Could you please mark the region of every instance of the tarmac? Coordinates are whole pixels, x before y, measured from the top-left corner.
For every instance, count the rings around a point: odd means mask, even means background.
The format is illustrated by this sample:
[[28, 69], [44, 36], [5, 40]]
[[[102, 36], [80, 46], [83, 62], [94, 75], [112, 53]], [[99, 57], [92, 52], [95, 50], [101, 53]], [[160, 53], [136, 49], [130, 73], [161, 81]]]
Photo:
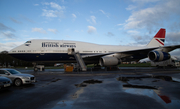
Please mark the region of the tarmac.
[[37, 72], [35, 73], [31, 70], [17, 69], [23, 73], [27, 73], [35, 75], [37, 82], [33, 84], [28, 85], [24, 85], [19, 87], [12, 86], [11, 89], [7, 90], [0, 91], [0, 109], [11, 109], [9, 108], [18, 109], [73, 109], [100, 109], [98, 108], [107, 109], [111, 108], [116, 109], [173, 109], [180, 109], [180, 69], [165, 69], [143, 68], [127, 68], [122, 69], [114, 71], [96, 71], [78, 72], [66, 73], [61, 69], [48, 69], [43, 72]]

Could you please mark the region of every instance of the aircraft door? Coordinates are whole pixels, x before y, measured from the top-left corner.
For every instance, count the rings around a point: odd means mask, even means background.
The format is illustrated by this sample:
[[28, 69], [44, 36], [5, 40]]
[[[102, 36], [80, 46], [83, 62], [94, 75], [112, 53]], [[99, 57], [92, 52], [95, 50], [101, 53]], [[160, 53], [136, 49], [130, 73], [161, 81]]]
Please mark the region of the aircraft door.
[[75, 51], [75, 49], [73, 48], [68, 48], [68, 55], [73, 55]]
[[40, 53], [40, 55], [44, 55], [45, 53], [45, 49], [46, 48], [42, 47]]

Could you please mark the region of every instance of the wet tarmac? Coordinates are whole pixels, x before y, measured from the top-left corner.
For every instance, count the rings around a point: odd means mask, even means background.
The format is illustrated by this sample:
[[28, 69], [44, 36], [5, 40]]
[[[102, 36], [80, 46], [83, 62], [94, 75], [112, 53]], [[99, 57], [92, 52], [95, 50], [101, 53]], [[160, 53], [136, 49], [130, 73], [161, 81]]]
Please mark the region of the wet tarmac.
[[36, 75], [37, 82], [29, 85], [25, 85], [18, 87], [13, 86], [10, 90], [0, 91], [0, 109], [37, 109], [71, 109], [69, 108], [78, 109], [100, 109], [98, 108], [107, 109], [111, 108], [116, 109], [145, 109], [180, 109], [180, 70], [166, 70], [156, 71], [152, 72], [148, 70], [144, 72], [132, 71], [108, 71], [90, 72], [76, 73], [78, 72], [70, 73], [66, 73], [63, 71], [51, 70], [43, 72], [34, 73], [30, 70], [25, 70], [24, 73], [28, 73]]

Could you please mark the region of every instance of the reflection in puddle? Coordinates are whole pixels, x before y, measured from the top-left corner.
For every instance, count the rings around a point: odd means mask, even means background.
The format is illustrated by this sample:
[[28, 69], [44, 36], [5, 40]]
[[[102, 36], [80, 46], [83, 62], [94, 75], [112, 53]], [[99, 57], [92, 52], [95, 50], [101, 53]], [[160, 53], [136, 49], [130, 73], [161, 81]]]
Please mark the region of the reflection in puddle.
[[166, 103], [171, 103], [171, 102], [170, 98], [164, 95], [157, 95]]
[[135, 88], [148, 89], [157, 89], [157, 88], [150, 86], [137, 85], [125, 84], [124, 83], [123, 87]]
[[57, 105], [52, 108], [53, 109], [57, 109], [61, 108], [62, 109], [66, 109], [73, 108], [73, 105], [75, 101], [75, 99], [77, 99], [81, 93], [82, 94], [84, 91], [84, 87], [85, 87], [90, 84], [93, 84], [102, 83], [102, 81], [91, 79], [92, 80], [88, 80], [81, 82], [83, 83], [77, 84], [75, 84], [76, 87], [81, 89], [78, 90], [72, 95], [71, 96], [72, 99], [68, 101], [61, 101], [56, 104]]
[[79, 97], [79, 95], [83, 93], [84, 92], [84, 88], [81, 88], [78, 90], [70, 97], [74, 98], [68, 101], [64, 101], [66, 100], [58, 102], [56, 105], [57, 106], [55, 106], [51, 109], [68, 109], [72, 108], [74, 103], [75, 99]]
[[83, 81], [83, 83], [77, 84], [74, 85], [77, 87], [85, 87], [89, 84], [91, 84], [102, 83], [102, 81], [92, 79], [90, 80]]
[[[137, 75], [129, 76], [125, 75], [127, 76], [121, 76], [116, 79], [119, 81], [121, 81], [126, 82], [130, 80], [131, 79], [132, 80], [139, 79], [140, 80], [144, 78], [153, 78], [160, 79], [165, 81], [176, 82], [180, 82], [180, 79], [174, 78], [170, 76], [166, 76], [156, 75], [141, 75], [135, 76]], [[154, 80], [156, 81], [151, 81], [153, 82], [157, 82], [160, 80]]]
[[78, 98], [80, 94], [82, 94], [84, 92], [84, 88], [80, 88], [79, 90], [75, 92], [72, 96], [72, 98]]
[[[161, 80], [171, 82], [180, 82], [180, 79], [169, 76], [155, 75], [123, 75], [117, 78], [118, 81], [122, 81], [124, 83], [123, 86], [124, 91], [127, 93], [139, 95], [147, 96], [154, 99], [158, 102], [165, 106], [164, 107], [172, 109], [180, 109], [180, 100], [171, 100], [168, 96], [164, 95], [161, 94], [159, 89], [162, 87], [157, 88], [157, 86], [151, 86], [153, 82], [155, 84], [154, 82], [161, 82]], [[147, 78], [152, 78], [150, 79], [145, 79]], [[137, 82], [136, 80], [141, 80]], [[140, 86], [139, 83], [142, 83]], [[146, 83], [149, 82], [151, 83]]]
[[72, 108], [74, 101], [61, 101], [57, 103], [56, 106], [51, 109], [68, 109]]
[[154, 90], [150, 89], [142, 89], [130, 88], [126, 88], [128, 89], [124, 89], [124, 91], [131, 94], [142, 95], [150, 97], [157, 100], [159, 102], [163, 102], [163, 100], [158, 96]]
[[147, 89], [143, 89], [129, 88], [124, 88], [124, 91], [127, 93], [139, 95], [147, 96], [153, 99], [155, 99], [155, 100], [163, 105], [165, 105], [163, 106], [169, 109], [180, 109], [180, 101], [178, 100], [170, 100], [170, 99], [169, 97], [164, 95], [160, 95], [159, 91], [157, 90]]
[[172, 77], [172, 80], [178, 82], [180, 82], [180, 79]]

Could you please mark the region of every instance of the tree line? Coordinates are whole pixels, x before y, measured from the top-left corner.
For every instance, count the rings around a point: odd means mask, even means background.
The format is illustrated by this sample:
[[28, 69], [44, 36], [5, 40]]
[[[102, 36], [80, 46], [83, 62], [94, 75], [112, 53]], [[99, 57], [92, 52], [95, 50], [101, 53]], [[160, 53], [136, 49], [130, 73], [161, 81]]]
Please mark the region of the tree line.
[[[9, 55], [8, 56], [8, 51], [3, 51], [1, 52], [0, 53], [0, 67], [13, 67], [11, 66], [16, 67], [33, 67], [32, 62], [29, 62], [17, 59]], [[50, 66], [54, 66], [54, 63], [41, 63], [40, 65]]]
[[30, 62], [23, 61], [15, 58], [7, 54], [9, 53], [7, 51], [3, 51], [1, 52], [0, 53], [0, 66], [3, 67], [13, 67], [11, 66], [18, 67], [30, 67], [31, 66], [32, 68], [32, 63]]

